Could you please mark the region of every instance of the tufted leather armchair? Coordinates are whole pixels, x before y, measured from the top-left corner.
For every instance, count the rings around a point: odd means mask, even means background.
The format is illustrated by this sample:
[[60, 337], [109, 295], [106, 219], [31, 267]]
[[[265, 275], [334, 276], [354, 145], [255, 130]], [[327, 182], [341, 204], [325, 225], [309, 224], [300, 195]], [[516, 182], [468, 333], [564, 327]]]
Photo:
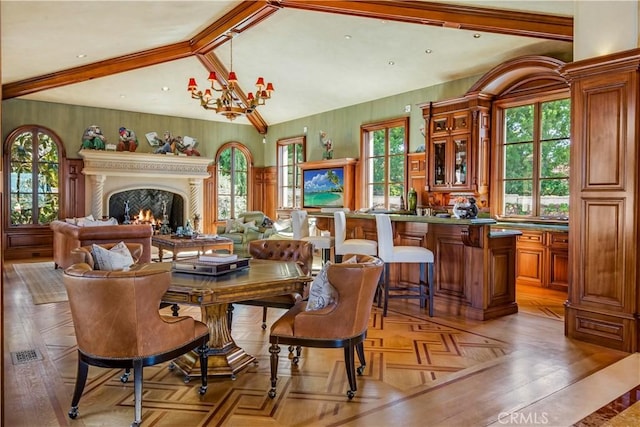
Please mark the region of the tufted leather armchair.
[[[356, 256], [356, 263], [332, 264], [327, 268], [327, 278], [338, 294], [333, 303], [319, 310], [306, 311], [306, 301], [299, 301], [271, 326], [270, 336], [271, 388], [268, 394], [273, 399], [276, 395], [279, 345], [328, 348], [344, 348], [346, 370], [350, 388], [347, 393], [349, 399], [353, 398], [357, 389], [354, 355], [356, 350], [361, 364], [356, 373], [361, 375], [364, 370], [365, 362], [363, 342], [366, 336], [373, 300], [383, 268], [383, 262], [378, 258], [368, 255], [345, 255], [345, 257]], [[299, 354], [292, 359], [294, 364], [298, 362]]]
[[[309, 242], [285, 239], [281, 240], [273, 239], [257, 240], [249, 242], [248, 250], [251, 257], [258, 259], [285, 261], [292, 261], [297, 262], [304, 274], [310, 275], [313, 261], [313, 245]], [[308, 287], [305, 287], [305, 291], [303, 295], [296, 293], [272, 297], [256, 300], [245, 301], [234, 303], [238, 304], [258, 306], [263, 306], [263, 316], [262, 329], [266, 329], [267, 307], [288, 309], [302, 299], [307, 297], [308, 293]], [[228, 319], [231, 326], [231, 311]]]
[[159, 303], [171, 283], [170, 263], [138, 264], [129, 271], [106, 271], [94, 270], [86, 263], [72, 265], [64, 271], [63, 280], [67, 291], [78, 348], [77, 378], [69, 416], [72, 420], [78, 416], [78, 404], [83, 392], [87, 377], [89, 365], [110, 368], [134, 369], [134, 395], [135, 417], [133, 426], [140, 425], [142, 410], [142, 371], [144, 366], [149, 366], [171, 360], [192, 350], [197, 350], [200, 358], [202, 383], [199, 392], [205, 394], [207, 386], [207, 356], [209, 331], [206, 325], [189, 317], [175, 317], [161, 316], [158, 310]]

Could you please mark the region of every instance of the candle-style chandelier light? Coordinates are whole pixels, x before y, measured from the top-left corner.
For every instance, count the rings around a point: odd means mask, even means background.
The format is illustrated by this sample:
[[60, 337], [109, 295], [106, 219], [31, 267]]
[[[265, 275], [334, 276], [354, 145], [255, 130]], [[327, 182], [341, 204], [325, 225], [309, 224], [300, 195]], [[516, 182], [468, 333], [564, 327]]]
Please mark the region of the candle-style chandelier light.
[[[272, 82], [265, 84], [263, 76], [257, 78], [255, 95], [250, 91], [246, 97], [246, 102], [237, 92], [237, 79], [236, 74], [233, 70], [233, 39], [234, 33], [227, 34], [230, 40], [230, 69], [226, 85], [218, 79], [215, 72], [210, 72], [208, 79], [212, 85], [203, 91], [198, 90], [195, 78], [191, 77], [188, 84], [188, 91], [191, 93], [191, 97], [200, 101], [200, 105], [207, 110], [214, 109], [216, 113], [224, 115], [227, 119], [232, 120], [241, 115], [246, 115], [252, 113], [258, 106], [265, 105], [266, 100], [271, 98], [271, 95], [274, 90]], [[218, 98], [213, 96], [218, 93]]]

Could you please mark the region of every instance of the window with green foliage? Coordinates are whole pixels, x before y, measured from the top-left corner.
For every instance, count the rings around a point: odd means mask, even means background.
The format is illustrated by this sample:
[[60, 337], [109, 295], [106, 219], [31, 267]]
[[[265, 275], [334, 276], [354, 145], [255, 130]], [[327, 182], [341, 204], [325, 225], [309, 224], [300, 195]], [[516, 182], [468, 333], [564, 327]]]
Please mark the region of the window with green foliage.
[[362, 202], [364, 207], [395, 210], [401, 208], [401, 199], [405, 193], [406, 185], [406, 155], [408, 148], [408, 118], [392, 120], [361, 126], [362, 144], [361, 148], [363, 163], [365, 170], [365, 178], [364, 183], [365, 189]]
[[217, 171], [217, 220], [224, 220], [232, 218], [237, 218], [239, 214], [243, 213], [249, 210], [249, 178], [251, 175], [251, 166], [252, 162], [249, 150], [242, 144], [233, 142], [224, 145], [218, 152], [216, 157]]
[[277, 172], [278, 206], [282, 208], [300, 208], [302, 204], [301, 197], [302, 174], [299, 164], [305, 161], [305, 137], [296, 137], [277, 141]]
[[503, 172], [501, 178], [502, 202], [500, 214], [504, 216], [567, 220], [569, 212], [569, 167], [570, 139], [570, 100], [566, 98], [548, 100], [522, 105], [506, 106], [501, 110], [504, 130], [500, 147], [503, 158]]
[[60, 144], [53, 132], [41, 127], [28, 126], [18, 130], [10, 136], [5, 147], [8, 153], [8, 166], [9, 226], [46, 225], [58, 218], [60, 206], [60, 165], [61, 159]]

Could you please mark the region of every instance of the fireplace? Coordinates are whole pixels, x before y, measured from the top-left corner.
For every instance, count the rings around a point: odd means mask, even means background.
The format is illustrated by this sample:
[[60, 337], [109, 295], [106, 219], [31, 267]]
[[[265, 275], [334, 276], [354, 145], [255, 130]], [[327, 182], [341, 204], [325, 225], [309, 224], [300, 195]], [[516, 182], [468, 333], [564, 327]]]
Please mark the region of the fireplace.
[[125, 204], [129, 205], [129, 220], [133, 223], [140, 223], [149, 222], [157, 226], [163, 220], [167, 221], [172, 231], [175, 231], [178, 226], [183, 226], [186, 221], [184, 214], [184, 198], [179, 194], [164, 190], [152, 189], [142, 189], [128, 190], [112, 194], [108, 202], [108, 216], [116, 218], [120, 224], [125, 222]]
[[140, 153], [132, 152], [116, 152], [84, 149], [79, 152], [84, 161], [83, 173], [89, 179], [86, 188], [86, 203], [85, 210], [97, 218], [113, 216], [120, 223], [124, 222], [124, 203], [129, 200], [130, 214], [131, 218], [139, 213], [140, 209], [149, 209], [156, 219], [161, 219], [163, 200], [173, 229], [197, 215], [202, 216], [203, 192], [203, 180], [209, 177], [208, 166], [211, 160], [203, 157]]

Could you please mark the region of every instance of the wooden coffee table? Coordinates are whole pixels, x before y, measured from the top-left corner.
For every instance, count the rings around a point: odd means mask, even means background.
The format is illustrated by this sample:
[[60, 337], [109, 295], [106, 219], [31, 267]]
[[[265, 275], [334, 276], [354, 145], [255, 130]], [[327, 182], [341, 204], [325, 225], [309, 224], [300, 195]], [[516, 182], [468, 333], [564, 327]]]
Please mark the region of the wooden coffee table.
[[230, 253], [233, 253], [233, 240], [221, 237], [211, 238], [185, 238], [167, 235], [154, 235], [152, 238], [152, 246], [158, 247], [160, 263], [163, 261], [163, 254], [164, 250], [168, 250], [172, 252], [174, 261], [176, 260], [178, 253], [186, 251], [192, 251], [196, 250], [200, 253], [204, 253], [209, 250], [226, 250]]

